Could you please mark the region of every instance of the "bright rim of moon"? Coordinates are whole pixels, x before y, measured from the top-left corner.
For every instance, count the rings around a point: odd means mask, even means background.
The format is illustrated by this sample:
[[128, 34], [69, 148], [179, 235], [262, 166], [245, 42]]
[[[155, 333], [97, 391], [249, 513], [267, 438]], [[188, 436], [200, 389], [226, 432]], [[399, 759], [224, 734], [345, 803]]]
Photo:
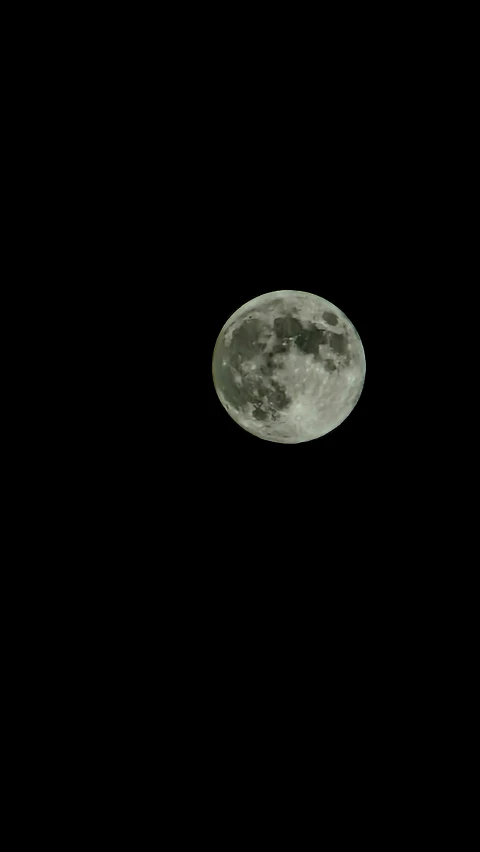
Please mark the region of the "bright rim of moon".
[[216, 392], [227, 412], [245, 430], [263, 439], [279, 443], [301, 443], [323, 436], [343, 422], [357, 403], [363, 387], [366, 367], [364, 350], [358, 333], [344, 313], [330, 302], [314, 294], [293, 290], [279, 290], [262, 295], [246, 303], [229, 318], [220, 332], [213, 354], [213, 376]]

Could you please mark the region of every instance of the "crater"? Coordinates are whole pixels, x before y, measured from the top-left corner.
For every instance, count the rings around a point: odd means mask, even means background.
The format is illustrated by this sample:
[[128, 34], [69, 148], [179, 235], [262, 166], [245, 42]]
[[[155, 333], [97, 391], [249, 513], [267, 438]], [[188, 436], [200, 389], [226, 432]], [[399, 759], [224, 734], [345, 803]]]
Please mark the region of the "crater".
[[253, 412], [253, 417], [258, 420], [265, 421], [268, 417], [267, 413], [261, 408], [255, 408]]
[[323, 318], [329, 325], [334, 326], [338, 324], [338, 319], [337, 317], [334, 313], [327, 311], [323, 313]]
[[324, 362], [324, 366], [325, 368], [328, 372], [332, 372], [336, 370], [336, 365], [334, 361], [330, 359], [329, 359]]

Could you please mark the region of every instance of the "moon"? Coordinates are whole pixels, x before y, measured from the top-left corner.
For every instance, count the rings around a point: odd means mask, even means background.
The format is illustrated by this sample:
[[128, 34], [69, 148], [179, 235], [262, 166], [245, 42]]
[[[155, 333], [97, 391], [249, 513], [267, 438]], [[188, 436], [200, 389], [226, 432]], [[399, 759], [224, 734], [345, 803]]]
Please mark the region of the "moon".
[[249, 301], [232, 314], [221, 330], [214, 348], [212, 369], [215, 388], [222, 405], [237, 424], [250, 433], [262, 439], [277, 443], [294, 444], [308, 441], [324, 436], [342, 423], [349, 415], [358, 401], [364, 384], [366, 367], [365, 354], [358, 332], [344, 313], [330, 302], [312, 293], [294, 290], [280, 290], [264, 294]]

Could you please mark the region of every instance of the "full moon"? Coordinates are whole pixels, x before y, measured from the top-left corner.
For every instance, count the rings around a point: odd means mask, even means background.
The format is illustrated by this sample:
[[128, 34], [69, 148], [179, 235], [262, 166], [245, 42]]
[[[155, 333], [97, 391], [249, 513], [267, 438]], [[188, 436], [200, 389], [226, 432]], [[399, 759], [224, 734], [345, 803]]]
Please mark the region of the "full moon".
[[358, 332], [344, 313], [329, 301], [311, 293], [293, 290], [281, 290], [264, 294], [246, 303], [227, 320], [218, 337], [213, 354], [213, 380], [218, 397], [228, 413], [242, 428], [262, 439], [279, 443], [294, 444], [309, 441], [325, 435], [341, 424], [351, 412], [359, 399], [364, 383], [366, 366], [364, 350]]

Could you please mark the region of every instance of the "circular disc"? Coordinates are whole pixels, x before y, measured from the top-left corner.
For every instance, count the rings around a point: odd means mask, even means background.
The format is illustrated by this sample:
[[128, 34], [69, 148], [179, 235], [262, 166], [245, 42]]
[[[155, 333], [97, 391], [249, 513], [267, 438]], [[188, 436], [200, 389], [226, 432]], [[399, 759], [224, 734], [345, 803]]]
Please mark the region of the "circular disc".
[[350, 413], [359, 399], [365, 378], [365, 354], [359, 335], [347, 316], [332, 303], [314, 294], [293, 290], [279, 290], [262, 295], [246, 303], [227, 320], [218, 337], [213, 354], [213, 379], [218, 396], [229, 415], [244, 429], [263, 439], [280, 443], [299, 443], [321, 437], [337, 427]]

